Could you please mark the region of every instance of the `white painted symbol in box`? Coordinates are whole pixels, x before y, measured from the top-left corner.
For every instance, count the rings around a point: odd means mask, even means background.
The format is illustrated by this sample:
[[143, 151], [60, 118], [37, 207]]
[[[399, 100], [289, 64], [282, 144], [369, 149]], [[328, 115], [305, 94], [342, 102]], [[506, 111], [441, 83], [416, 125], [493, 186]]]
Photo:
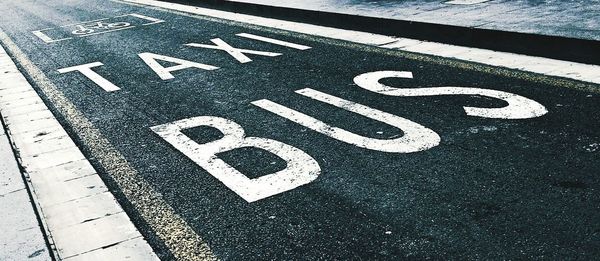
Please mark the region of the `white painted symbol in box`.
[[164, 22], [164, 20], [159, 19], [134, 13], [123, 15], [107, 18], [105, 18], [65, 25], [58, 27], [49, 28], [33, 31], [31, 32], [46, 43], [51, 43], [82, 37], [101, 34], [134, 28], [140, 26], [145, 26]]

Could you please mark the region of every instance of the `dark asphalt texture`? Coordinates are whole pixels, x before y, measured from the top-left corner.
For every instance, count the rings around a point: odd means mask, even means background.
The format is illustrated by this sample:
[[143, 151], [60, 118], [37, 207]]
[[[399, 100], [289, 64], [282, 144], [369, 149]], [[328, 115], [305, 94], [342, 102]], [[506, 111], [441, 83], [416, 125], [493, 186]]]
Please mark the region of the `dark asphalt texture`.
[[[0, 27], [127, 160], [209, 245], [218, 259], [233, 260], [481, 259], [600, 259], [600, 87], [574, 82], [395, 51], [382, 51], [366, 46], [207, 19], [202, 19], [110, 1], [27, 1], [6, 1], [1, 8]], [[224, 117], [242, 125], [247, 135], [275, 139], [303, 150], [318, 161], [322, 172], [314, 182], [290, 191], [249, 204], [151, 131], [152, 126], [201, 115]], [[389, 138], [403, 133], [395, 128], [293, 93], [307, 87], [412, 120], [437, 132], [441, 138], [441, 145], [422, 152], [406, 154], [385, 153], [364, 149], [327, 137], [251, 104], [255, 100], [268, 99], [361, 135], [378, 138]], [[521, 120], [486, 119], [464, 115], [463, 106], [501, 107], [503, 102], [481, 97], [447, 96], [421, 97], [392, 97], [375, 94], [354, 85], [352, 80], [357, 74], [384, 70], [413, 71], [414, 80], [383, 80], [394, 87], [459, 86], [485, 88], [510, 92], [530, 98], [544, 105], [550, 113], [538, 118]], [[134, 12], [167, 21], [159, 24], [47, 44], [30, 32], [35, 30]], [[242, 172], [258, 176], [285, 168], [285, 162], [258, 149], [238, 149], [219, 156]], [[145, 51], [222, 67], [213, 71], [189, 69], [174, 72], [175, 79], [162, 81], [137, 55]], [[277, 57], [248, 56], [254, 61], [242, 64], [223, 51], [182, 46], [191, 42], [210, 44], [210, 39], [218, 37], [235, 47], [283, 53]], [[105, 65], [93, 69], [122, 89], [109, 94], [78, 73], [59, 74], [58, 69], [98, 61]], [[302, 51], [234, 36], [245, 32], [310, 46], [309, 50]], [[110, 180], [110, 175], [77, 137], [80, 129], [66, 126], [103, 178]], [[185, 132], [199, 141], [219, 139], [219, 132], [198, 128]], [[165, 260], [172, 257], [165, 246], [153, 239], [152, 244]], [[146, 236], [152, 233], [135, 214], [135, 209], [127, 209]], [[572, 87], [589, 86], [588, 91]]]

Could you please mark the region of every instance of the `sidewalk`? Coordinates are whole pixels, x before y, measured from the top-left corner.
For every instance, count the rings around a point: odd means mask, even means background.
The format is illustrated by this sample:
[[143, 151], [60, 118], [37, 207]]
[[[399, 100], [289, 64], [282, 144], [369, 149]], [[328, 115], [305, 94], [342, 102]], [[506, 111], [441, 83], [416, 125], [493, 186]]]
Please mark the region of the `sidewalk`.
[[0, 260], [51, 260], [45, 240], [31, 201], [9, 141], [4, 129], [4, 126], [0, 126], [0, 222], [0, 253]]
[[[2, 135], [0, 166], [0, 240], [2, 247], [0, 251], [0, 260], [50, 260], [43, 237], [19, 169], [16, 165], [20, 165], [28, 178], [29, 189], [38, 209], [38, 214], [53, 250], [52, 255], [58, 260], [158, 260], [158, 258], [89, 162], [15, 64], [4, 48], [12, 50], [15, 57], [24, 57], [16, 45], [0, 30], [0, 37], [5, 47], [0, 47], [0, 111], [6, 130], [18, 151], [19, 163], [15, 159], [6, 136]], [[24, 59], [23, 67], [30, 71], [39, 70]], [[36, 75], [42, 74], [36, 71]]]
[[596, 0], [585, 1], [581, 0], [563, 1], [532, 1], [522, 0], [510, 1], [506, 0], [486, 1], [460, 0], [456, 1], [433, 0], [421, 1], [413, 0], [405, 1], [333, 0], [309, 0], [305, 1], [285, 0], [276, 1], [260, 0], [229, 0], [231, 1], [292, 8], [307, 10], [341, 13], [354, 15], [412, 21], [505, 31], [594, 40], [600, 40], [600, 1]]
[[549, 2], [533, 1], [438, 0], [416, 1], [412, 0], [384, 1], [356, 0], [319, 0], [297, 1], [288, 0], [278, 1], [256, 0], [214, 0], [210, 1], [188, 0], [160, 0], [162, 1], [276, 19], [377, 34], [395, 37], [517, 54], [595, 65], [600, 65], [600, 16], [594, 15], [594, 10], [600, 10], [600, 0], [588, 1], [575, 0], [565, 3], [558, 1]]

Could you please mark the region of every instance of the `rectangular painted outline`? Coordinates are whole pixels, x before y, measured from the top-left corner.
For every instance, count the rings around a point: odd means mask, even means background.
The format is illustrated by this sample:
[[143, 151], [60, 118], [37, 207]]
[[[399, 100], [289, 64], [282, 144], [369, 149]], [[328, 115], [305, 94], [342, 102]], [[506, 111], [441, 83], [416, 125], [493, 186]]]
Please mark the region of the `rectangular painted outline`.
[[[149, 23], [144, 23], [139, 26], [143, 26], [161, 23], [166, 21], [159, 19], [134, 13], [129, 14], [122, 15], [106, 18], [104, 18], [75, 23], [64, 25], [58, 27], [54, 27], [48, 28], [32, 31], [32, 33], [43, 41], [48, 44], [51, 43], [58, 42], [66, 40], [73, 39], [73, 37], [69, 37], [58, 39], [53, 39], [51, 38], [42, 31], [44, 31], [72, 26], [84, 24], [94, 22], [102, 21], [110, 19], [115, 18], [130, 16], [150, 21]], [[79, 38], [88, 36], [95, 35], [117, 31], [133, 28], [137, 26], [130, 26], [121, 28], [93, 33], [77, 36]]]

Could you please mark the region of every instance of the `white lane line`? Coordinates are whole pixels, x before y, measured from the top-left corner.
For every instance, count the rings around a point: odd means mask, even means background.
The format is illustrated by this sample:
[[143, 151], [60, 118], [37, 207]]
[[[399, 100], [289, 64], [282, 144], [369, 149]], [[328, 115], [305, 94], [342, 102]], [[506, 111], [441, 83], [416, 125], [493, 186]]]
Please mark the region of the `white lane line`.
[[444, 2], [447, 4], [462, 5], [470, 5], [482, 3], [490, 1], [488, 0], [453, 0], [451, 1]]
[[[0, 111], [7, 127], [7, 132], [13, 141], [26, 175], [30, 178], [32, 193], [51, 243], [53, 241], [58, 260], [83, 258], [84, 255], [97, 257], [101, 260], [121, 260], [131, 257], [136, 257], [145, 260], [158, 260], [158, 258], [118, 203], [85, 157], [70, 138], [30, 85], [3, 48], [0, 46], [0, 90]], [[120, 244], [134, 239], [136, 244]], [[21, 106], [25, 101], [36, 106]], [[19, 111], [18, 115], [9, 112]]]
[[44, 42], [49, 43], [53, 41], [53, 39], [52, 39], [42, 32], [40, 31], [42, 30], [37, 30], [39, 31], [32, 31], [32, 33], [44, 41]]
[[[33, 34], [42, 40], [46, 43], [52, 43], [67, 40], [72, 39], [72, 37], [68, 37], [59, 39], [53, 39], [48, 36], [44, 33], [41, 31], [48, 30], [50, 29], [42, 29], [43, 30], [32, 31]], [[53, 28], [49, 28], [51, 29]]]
[[120, 0], [120, 1], [146, 5], [204, 16], [212, 17], [279, 29], [312, 35], [347, 41], [390, 49], [396, 49], [411, 52], [458, 59], [473, 62], [548, 75], [573, 79], [586, 82], [600, 84], [600, 66], [523, 55], [450, 45], [432, 42], [425, 42], [412, 39], [394, 37], [357, 31], [347, 30], [301, 23], [216, 10], [180, 4], [150, 0]]
[[[61, 28], [76, 26], [80, 26], [95, 22], [105, 21], [110, 19], [128, 17], [128, 16], [137, 18], [145, 20], [150, 22], [138, 25], [143, 26], [155, 24], [165, 22], [164, 20], [159, 19], [134, 13], [129, 14], [121, 15], [118, 16], [98, 19], [81, 22], [74, 23], [60, 26], [52, 28], [47, 28], [39, 30], [32, 31], [32, 33], [46, 43], [52, 43], [66, 40], [73, 39], [73, 37], [67, 37], [59, 39], [53, 39], [42, 31], [46, 31]], [[101, 31], [80, 35], [77, 37], [83, 37], [101, 34], [123, 30], [135, 28], [135, 25], [130, 25], [125, 27], [108, 30]]]
[[144, 19], [150, 21], [150, 23], [143, 24], [143, 25], [147, 25], [159, 23], [164, 22], [164, 20], [159, 19], [146, 16], [134, 13], [132, 13], [128, 15], [130, 16], [137, 17], [137, 18]]
[[292, 43], [280, 40], [270, 38], [251, 34], [247, 33], [240, 33], [235, 35], [247, 38], [260, 41], [266, 42], [291, 48], [301, 50], [306, 50], [311, 48], [311, 47], [294, 43]]

